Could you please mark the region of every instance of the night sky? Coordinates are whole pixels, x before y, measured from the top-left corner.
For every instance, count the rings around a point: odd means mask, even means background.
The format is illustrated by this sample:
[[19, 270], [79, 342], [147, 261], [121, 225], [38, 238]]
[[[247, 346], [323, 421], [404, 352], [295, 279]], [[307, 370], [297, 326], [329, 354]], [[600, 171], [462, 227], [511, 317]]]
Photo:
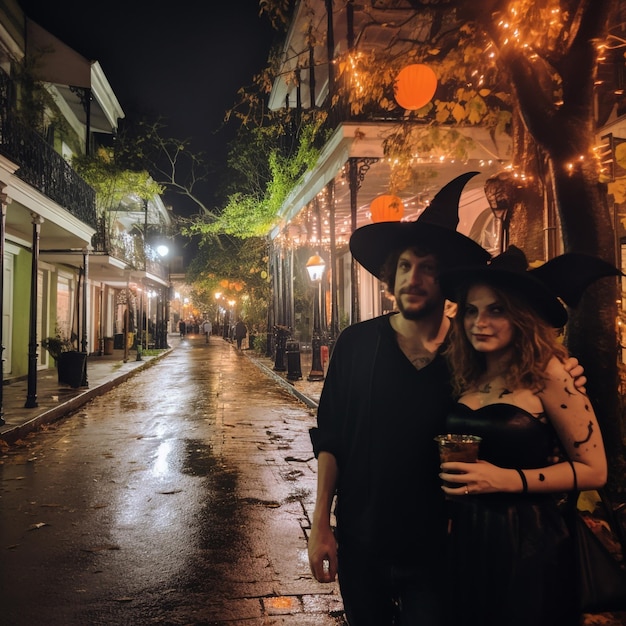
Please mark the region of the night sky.
[[259, 17], [258, 0], [108, 0], [104, 2], [77, 3], [73, 0], [19, 0], [20, 5], [29, 17], [85, 57], [99, 62], [127, 117], [139, 111], [161, 118], [167, 127], [163, 134], [182, 139], [192, 139], [194, 150], [206, 152], [217, 166], [204, 193], [209, 204], [220, 178], [219, 165], [225, 161], [227, 140], [232, 136], [232, 129], [220, 130], [225, 112], [233, 105], [238, 88], [252, 84], [252, 77], [265, 66], [270, 46], [276, 37], [266, 17]]

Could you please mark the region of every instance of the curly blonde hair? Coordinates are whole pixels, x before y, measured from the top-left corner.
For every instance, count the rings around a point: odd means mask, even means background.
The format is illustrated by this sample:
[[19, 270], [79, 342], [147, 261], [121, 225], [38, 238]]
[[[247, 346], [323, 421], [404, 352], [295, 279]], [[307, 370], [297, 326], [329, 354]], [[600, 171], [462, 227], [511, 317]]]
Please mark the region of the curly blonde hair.
[[[568, 353], [564, 346], [559, 342], [556, 331], [530, 307], [528, 303], [515, 292], [503, 290], [485, 282], [504, 306], [506, 316], [513, 326], [513, 353], [515, 357], [507, 370], [505, 383], [513, 389], [527, 388], [537, 392], [544, 388], [545, 377], [544, 373], [551, 358], [555, 356], [561, 361], [566, 360]], [[465, 333], [464, 322], [469, 285], [464, 285], [459, 292], [457, 313], [454, 317], [448, 345], [444, 353], [448, 361], [452, 375], [452, 382], [454, 393], [459, 396], [468, 391], [475, 390], [480, 377], [486, 370], [485, 356], [473, 348]]]

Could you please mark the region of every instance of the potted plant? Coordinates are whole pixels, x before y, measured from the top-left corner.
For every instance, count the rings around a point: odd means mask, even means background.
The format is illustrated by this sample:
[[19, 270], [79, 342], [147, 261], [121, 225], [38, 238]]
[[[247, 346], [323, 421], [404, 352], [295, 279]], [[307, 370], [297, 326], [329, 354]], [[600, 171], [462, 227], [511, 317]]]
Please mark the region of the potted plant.
[[63, 336], [57, 328], [55, 337], [49, 337], [42, 340], [42, 345], [51, 355], [55, 359], [58, 375], [58, 382], [67, 384], [74, 388], [86, 385], [86, 364], [87, 354], [82, 352], [77, 351], [74, 347], [74, 341]]
[[42, 340], [42, 347], [45, 348], [55, 361], [55, 365], [57, 366], [62, 353], [74, 350], [73, 344], [71, 340], [63, 336], [57, 328], [55, 336], [46, 338]]

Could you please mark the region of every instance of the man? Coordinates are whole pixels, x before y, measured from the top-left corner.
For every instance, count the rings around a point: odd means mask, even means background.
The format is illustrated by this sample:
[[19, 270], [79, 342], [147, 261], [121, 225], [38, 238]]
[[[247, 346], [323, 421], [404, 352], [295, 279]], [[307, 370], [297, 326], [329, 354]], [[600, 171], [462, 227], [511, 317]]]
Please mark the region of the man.
[[[311, 438], [318, 463], [317, 497], [308, 546], [311, 571], [319, 582], [333, 582], [337, 574], [349, 626], [427, 626], [441, 624], [441, 593], [445, 579], [445, 528], [438, 451], [433, 437], [444, 432], [445, 416], [452, 404], [449, 370], [441, 353], [450, 324], [444, 312], [445, 302], [437, 282], [440, 270], [454, 266], [486, 264], [490, 255], [476, 243], [456, 231], [459, 199], [465, 183], [477, 173], [472, 171], [451, 181], [439, 192], [417, 221], [371, 224], [354, 231], [350, 241], [351, 253], [364, 268], [384, 281], [395, 299], [398, 312], [346, 327], [336, 342], [319, 403], [317, 427], [311, 429]], [[330, 523], [335, 494], [336, 536]]]
[[204, 321], [202, 328], [205, 335], [205, 342], [209, 344], [209, 336], [211, 335], [212, 329], [212, 324], [208, 319]]
[[238, 318], [238, 320], [235, 326], [234, 333], [235, 338], [237, 346], [237, 350], [241, 351], [243, 339], [247, 336], [247, 328], [242, 318]]

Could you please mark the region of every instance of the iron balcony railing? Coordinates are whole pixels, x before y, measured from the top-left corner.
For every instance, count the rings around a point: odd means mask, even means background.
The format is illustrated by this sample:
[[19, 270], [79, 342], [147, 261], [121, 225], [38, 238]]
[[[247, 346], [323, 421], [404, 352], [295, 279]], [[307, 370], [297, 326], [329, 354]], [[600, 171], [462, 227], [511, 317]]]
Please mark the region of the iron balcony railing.
[[18, 177], [60, 205], [73, 215], [89, 226], [96, 228], [96, 191], [86, 183], [54, 148], [41, 136], [18, 119], [11, 95], [14, 89], [14, 83], [6, 73], [0, 70], [0, 153], [20, 167], [16, 173]]
[[95, 252], [104, 253], [124, 262], [134, 269], [146, 272], [165, 280], [169, 279], [169, 271], [167, 265], [161, 262], [161, 258], [154, 248], [144, 242], [142, 236], [131, 234], [127, 232], [113, 232], [107, 226], [107, 221], [103, 215], [98, 220], [97, 231], [92, 240]]

